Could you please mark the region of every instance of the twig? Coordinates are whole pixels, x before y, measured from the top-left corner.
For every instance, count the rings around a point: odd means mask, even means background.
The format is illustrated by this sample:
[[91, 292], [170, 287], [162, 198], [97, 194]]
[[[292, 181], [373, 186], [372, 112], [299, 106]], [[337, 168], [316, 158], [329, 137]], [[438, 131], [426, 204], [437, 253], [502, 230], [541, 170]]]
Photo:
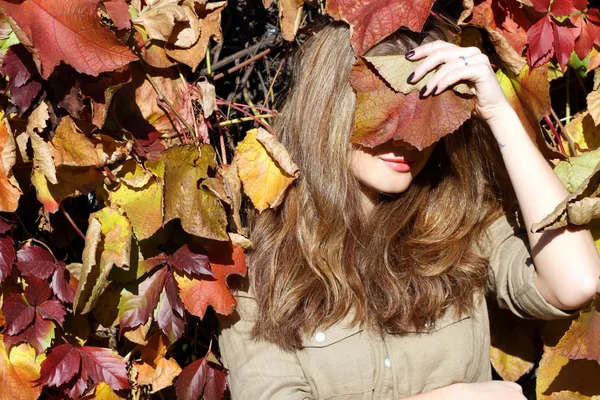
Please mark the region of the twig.
[[210, 50], [210, 46], [207, 46], [205, 59], [206, 61], [206, 65], [207, 75], [211, 76], [212, 75], [212, 71]]
[[274, 110], [269, 109], [252, 105], [252, 106], [246, 104], [238, 103], [233, 102], [219, 99], [216, 100], [217, 105], [221, 105], [234, 106], [242, 108], [246, 108], [255, 109], [262, 112], [269, 113], [273, 113]]
[[559, 134], [554, 126], [554, 125], [548, 115], [545, 115], [544, 118], [545, 121], [548, 125], [552, 131], [555, 136], [558, 143], [560, 149], [563, 155], [567, 155], [567, 154], [562, 143], [562, 139], [561, 139]]
[[[238, 118], [225, 121], [222, 122], [217, 125], [223, 127], [241, 123], [246, 122], [252, 121], [254, 118], [250, 117], [241, 117], [243, 118]], [[275, 116], [271, 114], [262, 114], [255, 117], [260, 118], [262, 119], [265, 118], [271, 118]]]
[[59, 207], [60, 209], [63, 213], [72, 226], [82, 239], [85, 241], [86, 237], [77, 226], [68, 213], [64, 208], [62, 204]]
[[236, 103], [227, 102], [223, 102], [223, 104], [227, 104], [231, 107], [244, 114], [251, 118], [251, 119], [264, 126], [268, 131], [274, 135], [276, 135], [274, 131], [270, 125], [261, 120], [255, 116], [249, 113], [242, 108], [236, 105]]
[[33, 238], [31, 240], [41, 245], [47, 249], [48, 251], [53, 257], [56, 261], [56, 258], [53, 253], [49, 246], [43, 242], [37, 239]]
[[228, 163], [227, 159], [225, 141], [222, 127], [219, 124], [219, 137], [221, 152], [222, 163], [223, 165], [227, 165]]
[[260, 53], [237, 65], [225, 71], [214, 76], [213, 81], [219, 80], [225, 76], [230, 74], [248, 65], [265, 56], [270, 53], [271, 53], [271, 49], [269, 48]]
[[[247, 48], [243, 49], [212, 64], [212, 71], [217, 70], [222, 67], [236, 60], [246, 56], [246, 55], [250, 54], [264, 46], [265, 46], [265, 43], [259, 42]], [[207, 75], [209, 69], [205, 68], [200, 71], [200, 75]]]
[[285, 60], [285, 58], [283, 58], [280, 63], [275, 75], [272, 80], [268, 91], [264, 101], [263, 103], [263, 107], [265, 107], [269, 96], [270, 95], [272, 96], [272, 100], [274, 103], [274, 99], [272, 91], [273, 91], [274, 84], [284, 64]]
[[[145, 75], [148, 80], [152, 86], [160, 100], [165, 103], [182, 123], [187, 131], [187, 132], [192, 133], [193, 131], [192, 127], [189, 124], [180, 114], [174, 107], [170, 101], [165, 97], [156, 84], [148, 72], [145, 71]], [[187, 145], [189, 142], [186, 134], [183, 131], [184, 140]]]
[[559, 126], [562, 132], [568, 143], [570, 151], [572, 156], [576, 156], [578, 155], [573, 142], [569, 135], [568, 134], [565, 127], [560, 120], [553, 109], [551, 107], [551, 113], [553, 117]]
[[18, 213], [16, 212], [14, 213], [19, 223], [25, 232], [28, 237], [32, 237], [31, 233], [30, 233], [21, 219]]

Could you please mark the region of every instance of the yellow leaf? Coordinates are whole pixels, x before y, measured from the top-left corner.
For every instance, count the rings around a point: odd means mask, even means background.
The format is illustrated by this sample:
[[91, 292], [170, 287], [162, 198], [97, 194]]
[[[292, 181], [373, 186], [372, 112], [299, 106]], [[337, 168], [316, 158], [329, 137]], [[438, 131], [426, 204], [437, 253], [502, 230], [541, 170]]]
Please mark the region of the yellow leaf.
[[127, 270], [130, 263], [130, 256], [132, 236], [132, 229], [129, 220], [117, 210], [110, 207], [106, 207], [90, 215], [83, 254], [83, 263], [79, 282], [72, 307], [84, 314], [91, 310], [107, 285], [107, 277], [114, 265]]
[[600, 125], [600, 89], [596, 89], [588, 94], [587, 99], [588, 109], [590, 114], [593, 119], [596, 126]]
[[[235, 161], [244, 190], [256, 208], [260, 212], [270, 207], [274, 208], [282, 202], [286, 189], [298, 177], [298, 169], [283, 146], [273, 148], [276, 152], [269, 153], [262, 143], [267, 142], [267, 138], [273, 138], [270, 134], [260, 128], [248, 131], [244, 140], [239, 143], [236, 149]], [[258, 140], [259, 131], [263, 142]], [[288, 168], [287, 172], [284, 167]]]
[[57, 184], [56, 171], [54, 162], [51, 151], [51, 145], [38, 135], [46, 128], [48, 119], [50, 118], [47, 104], [43, 102], [29, 115], [27, 126], [27, 134], [29, 135], [34, 154], [33, 159], [34, 168], [42, 172], [51, 184]]
[[61, 120], [56, 129], [55, 134], [51, 142], [52, 144], [51, 152], [54, 159], [55, 166], [63, 165], [84, 167], [85, 166], [91, 166], [98, 167], [102, 165], [102, 161], [96, 152], [95, 147], [91, 140], [84, 134], [80, 132], [70, 116], [64, 116]]
[[[587, 109], [586, 111], [577, 114], [565, 127], [566, 132], [573, 142], [578, 144], [581, 149], [597, 149], [600, 145], [600, 126], [596, 126], [592, 117]], [[568, 147], [566, 145], [564, 149], [568, 151]]]
[[109, 385], [104, 382], [100, 382], [95, 388], [93, 392], [81, 398], [81, 400], [123, 400], [123, 398], [117, 395]]
[[16, 160], [16, 146], [14, 138], [8, 126], [6, 118], [4, 118], [4, 113], [0, 111], [0, 212], [15, 212], [18, 206], [18, 201], [22, 193], [16, 180], [12, 175], [11, 170]]
[[44, 354], [37, 356], [35, 350], [29, 345], [25, 343], [12, 347], [9, 356], [6, 352], [2, 335], [0, 335], [0, 400], [33, 400], [38, 398], [43, 387], [33, 382], [40, 377], [40, 365], [45, 358]]

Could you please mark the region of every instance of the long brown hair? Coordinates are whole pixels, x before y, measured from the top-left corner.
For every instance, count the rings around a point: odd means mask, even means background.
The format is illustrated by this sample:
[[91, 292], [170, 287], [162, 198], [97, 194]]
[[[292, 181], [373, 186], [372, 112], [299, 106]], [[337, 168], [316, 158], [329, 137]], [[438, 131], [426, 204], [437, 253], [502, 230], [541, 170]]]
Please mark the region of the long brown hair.
[[[472, 251], [472, 245], [486, 227], [501, 211], [502, 198], [499, 183], [505, 176], [497, 145], [482, 123], [472, 118], [460, 129], [439, 142], [424, 168], [405, 192], [394, 196], [383, 196], [367, 216], [361, 207], [359, 184], [350, 171], [351, 145], [349, 140], [356, 98], [349, 84], [349, 73], [355, 60], [350, 44], [349, 28], [341, 23], [330, 23], [307, 40], [295, 55], [291, 90], [274, 124], [278, 136], [300, 168], [301, 174], [278, 209], [263, 211], [252, 224], [251, 237], [254, 247], [249, 256], [251, 290], [258, 303], [258, 315], [253, 331], [253, 337], [272, 342], [286, 349], [300, 348], [303, 335], [311, 334], [319, 327], [328, 327], [353, 311], [355, 323], [391, 332], [400, 333], [422, 328], [427, 320], [435, 321], [448, 307], [456, 306], [459, 312], [468, 312], [474, 308], [474, 293], [482, 290], [486, 275], [486, 261]], [[373, 48], [369, 54], [403, 54], [419, 44], [445, 37], [444, 30], [434, 26], [421, 34], [398, 32]]]

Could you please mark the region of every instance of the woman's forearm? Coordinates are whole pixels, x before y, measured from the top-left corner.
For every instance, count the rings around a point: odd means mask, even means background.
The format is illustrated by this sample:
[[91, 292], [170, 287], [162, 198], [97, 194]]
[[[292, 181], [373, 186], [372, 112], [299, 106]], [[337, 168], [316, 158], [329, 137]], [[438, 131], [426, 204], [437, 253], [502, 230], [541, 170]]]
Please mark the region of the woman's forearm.
[[564, 228], [557, 230], [535, 234], [531, 232], [531, 226], [551, 213], [569, 194], [527, 134], [514, 110], [507, 103], [507, 109], [500, 113], [498, 118], [487, 122], [499, 144], [508, 173], [516, 194], [528, 234], [536, 271], [534, 279], [538, 289], [548, 302], [561, 309], [574, 309], [588, 302], [599, 289], [600, 259], [590, 232], [586, 229]]

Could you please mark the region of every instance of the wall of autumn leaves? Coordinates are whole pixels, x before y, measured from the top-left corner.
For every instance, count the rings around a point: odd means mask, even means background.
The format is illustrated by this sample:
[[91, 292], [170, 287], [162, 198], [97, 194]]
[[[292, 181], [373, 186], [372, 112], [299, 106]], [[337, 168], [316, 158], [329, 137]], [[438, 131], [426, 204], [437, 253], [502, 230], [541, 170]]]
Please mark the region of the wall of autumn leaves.
[[[527, 128], [572, 194], [536, 227], [540, 230], [587, 224], [599, 234], [600, 133], [600, 12], [583, 0], [422, 0], [327, 0], [263, 0], [263, 4], [239, 1], [167, 0], [0, 0], [0, 46], [2, 53], [0, 144], [0, 399], [72, 398], [99, 399], [141, 398], [222, 399], [227, 388], [214, 337], [214, 313], [230, 314], [236, 305], [226, 281], [230, 275], [246, 275], [245, 250], [249, 245], [241, 209], [249, 203], [259, 211], [278, 205], [299, 172], [267, 122], [276, 112], [274, 98], [285, 88], [286, 56], [323, 13], [352, 26], [352, 44], [358, 59], [355, 72], [372, 60], [360, 57], [374, 44], [402, 26], [419, 31], [428, 17], [444, 20], [456, 34], [456, 42], [482, 47], [490, 56], [502, 87]], [[500, 377], [516, 381], [538, 364], [536, 394], [538, 399], [589, 399], [600, 394], [600, 302], [568, 322], [518, 321], [497, 309], [492, 318], [492, 362]], [[381, 131], [368, 126], [368, 108], [365, 119], [357, 118], [355, 136], [362, 144], [380, 140]], [[414, 88], [392, 90], [381, 82], [390, 97], [408, 99]], [[352, 82], [356, 93], [362, 96], [359, 79]]]

